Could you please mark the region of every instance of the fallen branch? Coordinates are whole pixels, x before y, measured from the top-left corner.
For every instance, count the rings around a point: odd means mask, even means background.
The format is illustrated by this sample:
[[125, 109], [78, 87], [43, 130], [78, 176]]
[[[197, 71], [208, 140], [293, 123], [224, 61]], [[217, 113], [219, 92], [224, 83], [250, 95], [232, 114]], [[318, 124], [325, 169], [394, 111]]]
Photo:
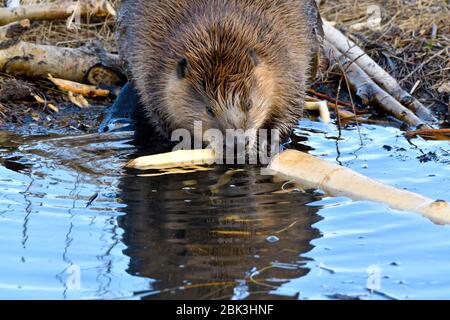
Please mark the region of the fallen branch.
[[120, 70], [120, 62], [117, 55], [108, 54], [104, 57], [100, 55], [94, 50], [89, 50], [83, 47], [75, 49], [44, 45], [40, 45], [14, 40], [0, 41], [0, 71], [17, 76], [38, 77], [45, 78], [51, 73], [54, 77], [78, 82], [82, 82], [89, 73], [91, 69], [99, 65], [105, 65], [104, 60], [108, 60], [105, 69], [107, 69], [111, 72], [114, 70]]
[[323, 20], [323, 26], [326, 40], [330, 42], [336, 49], [345, 54], [346, 57], [355, 63], [375, 82], [382, 87], [391, 95], [402, 104], [419, 116], [422, 120], [426, 121], [437, 122], [437, 120], [433, 115], [430, 110], [425, 107], [416, 99], [407, 92], [401, 88], [397, 81], [382, 68], [377, 63], [352, 41], [341, 32], [332, 26], [330, 22]]
[[406, 108], [374, 82], [359, 66], [334, 47], [329, 41], [325, 40], [324, 43], [324, 51], [330, 61], [334, 61], [341, 65], [351, 87], [362, 100], [364, 104], [368, 105], [372, 103], [377, 105], [384, 109], [385, 111], [411, 126], [416, 127], [420, 127], [428, 129], [431, 128], [420, 119], [410, 110]]
[[3, 26], [0, 26], [0, 41], [7, 39], [13, 38], [18, 36], [30, 28], [30, 22], [28, 19], [24, 19], [16, 22], [13, 22]]
[[353, 106], [349, 103], [344, 102], [328, 96], [326, 94], [320, 93], [312, 89], [308, 89], [307, 92], [308, 93], [318, 98], [327, 100], [336, 104], [339, 106], [341, 106], [349, 108], [353, 108]]
[[110, 91], [106, 89], [102, 89], [95, 86], [83, 84], [67, 80], [56, 78], [49, 74], [48, 79], [57, 86], [60, 90], [65, 91], [71, 92], [75, 94], [80, 94], [86, 97], [106, 97], [110, 95]]
[[367, 200], [385, 203], [394, 209], [405, 211], [411, 211], [420, 213], [434, 222], [441, 224], [450, 224], [450, 203], [443, 201], [435, 201], [424, 196], [389, 186], [364, 176], [349, 169], [330, 162], [325, 161], [304, 153], [294, 150], [287, 150], [274, 158], [268, 168], [276, 174], [293, 180], [301, 184], [305, 189], [310, 188], [323, 190], [333, 196], [345, 196], [355, 200]]
[[65, 19], [76, 13], [82, 16], [98, 16], [115, 15], [115, 12], [110, 3], [105, 0], [84, 0], [82, 1], [66, 1], [47, 3], [43, 3], [32, 5], [26, 5], [17, 7], [5, 8], [0, 8], [0, 25], [4, 25], [16, 21], [24, 19], [35, 20], [42, 20]]
[[362, 118], [364, 117], [357, 116], [352, 112], [345, 110], [338, 110], [338, 113], [341, 121], [344, 122], [350, 122], [354, 121], [359, 123], [362, 122], [368, 122], [368, 119]]
[[424, 130], [410, 131], [406, 133], [406, 136], [412, 138], [419, 136], [423, 137], [423, 138], [439, 140], [449, 140], [450, 138], [450, 129], [426, 129]]

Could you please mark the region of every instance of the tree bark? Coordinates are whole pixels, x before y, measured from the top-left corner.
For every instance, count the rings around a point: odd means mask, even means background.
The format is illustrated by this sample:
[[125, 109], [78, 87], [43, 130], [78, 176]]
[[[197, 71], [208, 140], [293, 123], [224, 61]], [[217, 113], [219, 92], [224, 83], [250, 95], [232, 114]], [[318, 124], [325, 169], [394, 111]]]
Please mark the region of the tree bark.
[[84, 47], [75, 49], [45, 45], [39, 45], [16, 40], [0, 41], [0, 71], [17, 76], [35, 77], [46, 78], [49, 73], [54, 77], [78, 82], [83, 82], [89, 71], [96, 66], [101, 65], [117, 70], [121, 70], [121, 64], [117, 55], [108, 54], [102, 55], [95, 51]]

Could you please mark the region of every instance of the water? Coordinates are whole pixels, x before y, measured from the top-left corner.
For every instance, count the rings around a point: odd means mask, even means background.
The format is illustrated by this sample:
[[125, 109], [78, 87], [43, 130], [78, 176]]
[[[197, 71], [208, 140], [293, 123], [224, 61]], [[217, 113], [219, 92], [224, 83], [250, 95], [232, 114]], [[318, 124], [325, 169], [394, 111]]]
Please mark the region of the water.
[[[330, 197], [317, 190], [301, 190], [290, 184], [260, 174], [256, 167], [216, 167], [209, 170], [175, 175], [147, 176], [123, 169], [123, 164], [138, 151], [130, 144], [131, 133], [66, 137], [26, 137], [0, 131], [0, 298], [59, 299], [261, 299], [431, 299], [450, 298], [450, 227], [436, 225], [419, 215], [392, 210], [377, 203]], [[336, 127], [303, 120], [295, 133], [293, 146], [325, 159], [336, 162], [384, 182], [438, 199], [450, 200], [450, 147], [448, 142], [407, 141], [397, 129], [366, 125], [361, 128], [363, 146], [355, 127], [344, 130], [340, 139]]]

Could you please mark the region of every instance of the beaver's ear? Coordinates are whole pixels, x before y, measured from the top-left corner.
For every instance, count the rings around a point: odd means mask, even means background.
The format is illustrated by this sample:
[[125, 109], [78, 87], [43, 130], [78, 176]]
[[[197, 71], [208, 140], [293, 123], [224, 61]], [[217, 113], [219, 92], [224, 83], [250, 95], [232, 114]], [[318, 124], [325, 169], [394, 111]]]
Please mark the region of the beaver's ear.
[[247, 53], [255, 67], [259, 65], [260, 61], [257, 53], [255, 49], [253, 48], [251, 48], [247, 50]]
[[187, 73], [188, 63], [187, 59], [183, 57], [183, 58], [180, 59], [177, 64], [177, 75], [179, 79], [183, 79], [185, 78]]

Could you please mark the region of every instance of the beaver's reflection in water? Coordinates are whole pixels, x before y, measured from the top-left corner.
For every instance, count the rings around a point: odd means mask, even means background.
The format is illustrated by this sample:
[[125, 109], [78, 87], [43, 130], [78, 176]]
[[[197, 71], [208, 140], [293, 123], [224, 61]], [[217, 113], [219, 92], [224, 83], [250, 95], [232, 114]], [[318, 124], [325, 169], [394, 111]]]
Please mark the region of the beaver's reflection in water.
[[155, 279], [154, 285], [145, 296], [151, 298], [176, 299], [212, 299], [249, 297], [254, 299], [264, 297], [267, 293], [290, 279], [306, 275], [310, 271], [304, 266], [307, 258], [302, 256], [313, 248], [311, 241], [321, 236], [320, 232], [312, 226], [321, 218], [316, 214], [317, 208], [305, 205], [319, 199], [318, 195], [289, 189], [292, 185], [273, 181], [273, 177], [261, 175], [259, 168], [215, 168], [210, 171], [171, 175], [146, 177], [127, 175], [121, 182], [121, 198], [127, 206], [124, 210], [126, 214], [118, 221], [125, 232], [122, 240], [128, 248], [124, 251], [131, 259], [128, 272], [133, 275]]

